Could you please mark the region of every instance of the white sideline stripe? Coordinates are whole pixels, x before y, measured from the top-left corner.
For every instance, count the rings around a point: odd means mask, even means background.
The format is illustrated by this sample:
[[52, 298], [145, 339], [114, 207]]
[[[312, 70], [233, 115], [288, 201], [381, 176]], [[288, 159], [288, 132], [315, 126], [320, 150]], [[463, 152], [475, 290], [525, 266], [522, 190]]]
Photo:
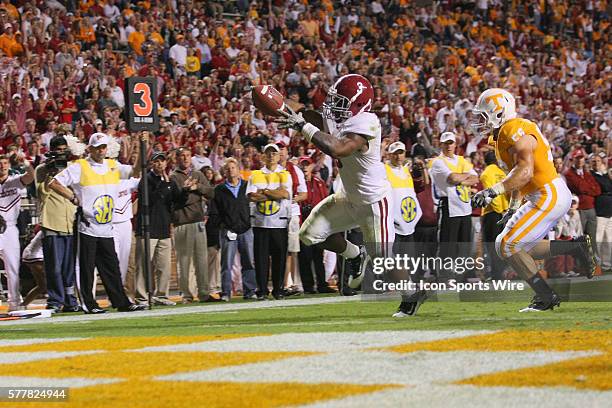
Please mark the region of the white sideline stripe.
[[409, 407], [444, 408], [464, 407], [477, 408], [489, 408], [493, 407], [516, 408], [534, 407], [543, 408], [572, 408], [579, 407], [600, 408], [609, 407], [612, 399], [612, 391], [579, 390], [561, 387], [547, 388], [525, 387], [479, 387], [467, 385], [421, 385], [415, 387], [381, 391], [339, 399], [330, 400], [301, 406], [311, 408], [394, 408], [402, 406]]
[[[0, 352], [0, 364], [11, 364], [35, 361], [71, 357], [90, 354], [94, 354], [102, 352], [97, 350], [90, 350], [88, 351], [56, 352], [52, 351], [28, 352]], [[0, 384], [2, 384], [1, 380]]]
[[[547, 364], [580, 357], [601, 354], [597, 352], [482, 352], [478, 351], [444, 352], [424, 352], [402, 353], [371, 351], [346, 351], [322, 355], [290, 358], [275, 361], [256, 363], [162, 376], [157, 379], [175, 381], [216, 381], [266, 383], [270, 382], [321, 383], [337, 383], [379, 385], [385, 384], [416, 385], [448, 383], [479, 375]], [[263, 337], [262, 342], [268, 340]]]
[[[0, 384], [4, 387], [56, 387], [77, 388], [95, 385], [116, 383], [117, 382], [124, 381], [124, 379], [117, 379], [99, 378], [95, 379], [75, 377], [65, 378], [53, 378], [31, 377], [5, 376], [0, 376]], [[19, 404], [14, 405], [19, 407]]]
[[69, 341], [80, 340], [86, 340], [89, 338], [75, 337], [68, 337], [64, 338], [42, 338], [20, 339], [12, 339], [0, 340], [0, 352], [2, 347], [19, 346], [31, 345], [36, 344], [53, 343]]
[[366, 332], [335, 332], [313, 333], [286, 333], [261, 337], [261, 336], [183, 344], [147, 347], [133, 351], [150, 352], [186, 352], [190, 351], [225, 352], [275, 352], [281, 350], [285, 352], [329, 352], [355, 350], [377, 347], [387, 347], [409, 343], [423, 342], [485, 334], [489, 334], [493, 331], [458, 330], [456, 331], [388, 331]]
[[295, 306], [304, 306], [324, 304], [329, 304], [360, 301], [361, 297], [357, 296], [350, 297], [338, 296], [337, 297], [315, 298], [275, 301], [248, 302], [244, 303], [211, 305], [201, 305], [188, 307], [166, 308], [157, 309], [138, 312], [122, 313], [110, 313], [98, 315], [57, 316], [50, 319], [36, 319], [14, 320], [4, 322], [0, 322], [0, 327], [16, 325], [39, 324], [43, 323], [48, 324], [54, 324], [69, 323], [87, 321], [97, 321], [113, 319], [122, 319], [152, 317], [164, 317], [176, 315], [225, 312], [228, 311], [294, 307]]

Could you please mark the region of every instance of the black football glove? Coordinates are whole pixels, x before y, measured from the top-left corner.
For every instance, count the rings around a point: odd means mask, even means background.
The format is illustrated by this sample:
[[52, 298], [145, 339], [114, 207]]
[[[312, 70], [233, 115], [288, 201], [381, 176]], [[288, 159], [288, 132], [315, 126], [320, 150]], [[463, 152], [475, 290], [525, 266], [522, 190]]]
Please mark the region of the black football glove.
[[2, 234], [6, 231], [7, 225], [5, 219], [0, 214], [0, 234]]

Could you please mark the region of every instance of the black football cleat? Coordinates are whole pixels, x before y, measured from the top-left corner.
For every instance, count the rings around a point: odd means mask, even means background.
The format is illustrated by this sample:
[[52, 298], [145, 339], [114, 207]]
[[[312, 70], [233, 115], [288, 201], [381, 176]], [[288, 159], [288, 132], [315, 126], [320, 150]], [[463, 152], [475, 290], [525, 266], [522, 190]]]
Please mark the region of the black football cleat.
[[545, 298], [539, 295], [534, 296], [530, 305], [520, 310], [521, 313], [526, 312], [539, 312], [547, 310], [554, 310], [554, 307], [559, 307], [561, 302], [560, 297], [554, 292], [551, 297]]
[[580, 247], [580, 254], [579, 256], [583, 264], [586, 268], [586, 276], [588, 279], [592, 279], [597, 267], [597, 263], [594, 252], [591, 239], [589, 235], [585, 235], [575, 239], [575, 241], [579, 243]]
[[349, 271], [348, 286], [353, 289], [359, 288], [364, 277], [366, 272], [367, 267], [371, 260], [370, 256], [366, 252], [365, 246], [360, 246], [360, 252], [358, 256], [354, 258], [347, 260], [348, 267]]
[[415, 293], [409, 297], [406, 301], [402, 301], [396, 313], [391, 316], [397, 318], [402, 318], [415, 315], [421, 306], [427, 298], [427, 292], [424, 290], [420, 290]]

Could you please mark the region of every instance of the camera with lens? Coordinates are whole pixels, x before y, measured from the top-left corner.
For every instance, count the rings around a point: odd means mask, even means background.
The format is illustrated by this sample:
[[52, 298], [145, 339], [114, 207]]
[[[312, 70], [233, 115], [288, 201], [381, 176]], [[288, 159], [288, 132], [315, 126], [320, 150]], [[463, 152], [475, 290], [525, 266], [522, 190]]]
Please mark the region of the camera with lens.
[[54, 151], [50, 151], [44, 155], [47, 157], [45, 162], [47, 171], [51, 174], [57, 174], [68, 166], [69, 158], [69, 151], [61, 152]]

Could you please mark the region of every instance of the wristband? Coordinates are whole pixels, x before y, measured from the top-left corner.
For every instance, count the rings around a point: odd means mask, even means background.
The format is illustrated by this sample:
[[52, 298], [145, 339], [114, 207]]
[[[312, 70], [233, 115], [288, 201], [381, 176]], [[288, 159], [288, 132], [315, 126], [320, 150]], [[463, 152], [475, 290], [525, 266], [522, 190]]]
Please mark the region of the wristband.
[[491, 190], [497, 194], [495, 195], [500, 195], [505, 193], [505, 189], [502, 182], [500, 182], [491, 187]]
[[311, 140], [316, 133], [320, 131], [321, 130], [317, 127], [309, 123], [306, 123], [303, 127], [301, 131], [302, 134], [308, 142], [311, 142]]

